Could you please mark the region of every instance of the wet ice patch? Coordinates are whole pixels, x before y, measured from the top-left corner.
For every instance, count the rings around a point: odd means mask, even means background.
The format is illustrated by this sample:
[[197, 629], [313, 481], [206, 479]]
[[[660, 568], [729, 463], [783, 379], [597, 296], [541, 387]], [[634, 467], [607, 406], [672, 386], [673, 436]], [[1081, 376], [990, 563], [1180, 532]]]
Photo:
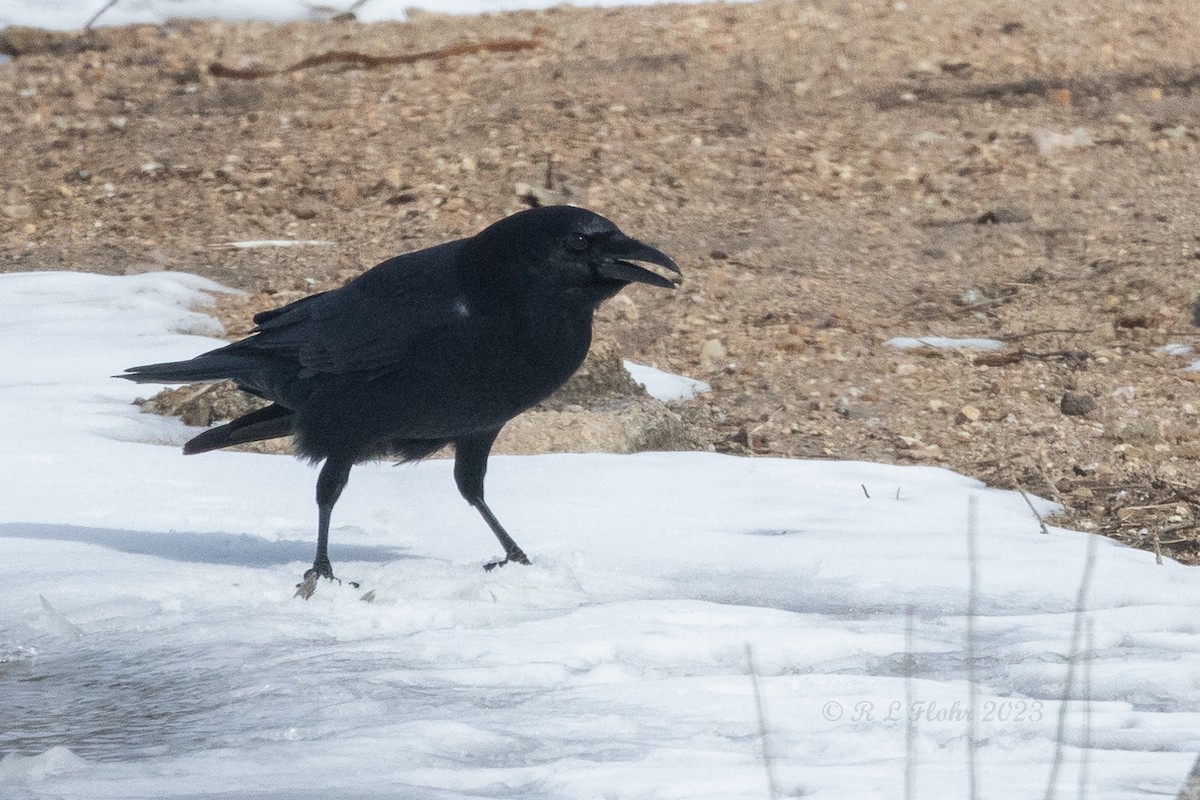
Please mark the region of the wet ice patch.
[[924, 337], [897, 337], [887, 340], [885, 344], [901, 349], [915, 349], [923, 347], [929, 347], [939, 349], [969, 349], [987, 351], [1001, 350], [1006, 346], [1003, 341], [981, 338], [954, 338], [931, 336]]
[[663, 402], [690, 400], [698, 394], [703, 394], [711, 391], [711, 386], [703, 381], [671, 373], [649, 366], [625, 360], [623, 366], [637, 384], [643, 387], [650, 396]]

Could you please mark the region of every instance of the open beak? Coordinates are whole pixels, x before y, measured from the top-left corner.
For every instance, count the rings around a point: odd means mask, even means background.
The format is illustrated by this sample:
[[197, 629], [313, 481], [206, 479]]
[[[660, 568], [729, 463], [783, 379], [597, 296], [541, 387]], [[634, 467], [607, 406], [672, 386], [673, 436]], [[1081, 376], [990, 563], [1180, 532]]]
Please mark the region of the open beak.
[[608, 279], [631, 283], [643, 283], [666, 288], [674, 288], [680, 279], [673, 275], [666, 276], [633, 262], [643, 262], [661, 267], [676, 275], [681, 275], [680, 270], [673, 260], [663, 253], [634, 239], [617, 234], [604, 243], [603, 254], [595, 267], [597, 274]]

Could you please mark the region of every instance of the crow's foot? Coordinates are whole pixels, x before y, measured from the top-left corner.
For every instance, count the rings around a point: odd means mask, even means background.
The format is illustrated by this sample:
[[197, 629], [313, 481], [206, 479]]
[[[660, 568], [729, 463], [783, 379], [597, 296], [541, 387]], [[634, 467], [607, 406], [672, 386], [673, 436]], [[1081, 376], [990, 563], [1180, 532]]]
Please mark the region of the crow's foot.
[[305, 572], [301, 583], [297, 584], [297, 590], [294, 596], [307, 600], [315, 593], [319, 578], [324, 578], [341, 583], [333, 574], [331, 564], [327, 559], [315, 562], [313, 567]]
[[528, 565], [531, 563], [526, 555], [518, 549], [512, 552], [509, 552], [503, 560], [491, 562], [484, 565], [485, 571], [491, 571], [496, 568], [512, 562]]

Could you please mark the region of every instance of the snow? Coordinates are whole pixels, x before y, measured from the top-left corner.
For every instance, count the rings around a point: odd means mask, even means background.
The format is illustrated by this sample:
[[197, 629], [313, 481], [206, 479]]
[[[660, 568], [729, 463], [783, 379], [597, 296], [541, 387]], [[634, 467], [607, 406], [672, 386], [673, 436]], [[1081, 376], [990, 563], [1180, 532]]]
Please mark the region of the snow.
[[[138, 798], [765, 798], [768, 784], [746, 647], [751, 648], [765, 713], [768, 752], [782, 796], [849, 798], [903, 796], [906, 715], [914, 716], [914, 797], [965, 798], [971, 680], [974, 676], [979, 796], [992, 799], [1043, 796], [1053, 757], [1081, 575], [1091, 549], [1095, 568], [1085, 611], [1091, 638], [1068, 701], [1058, 796], [1076, 796], [1085, 759], [1089, 800], [1175, 794], [1200, 747], [1200, 572], [1100, 538], [1052, 527], [1045, 536], [1022, 499], [945, 470], [860, 463], [739, 458], [703, 453], [495, 457], [489, 475], [489, 501], [535, 564], [483, 572], [499, 545], [454, 490], [450, 461], [357, 467], [335, 514], [330, 552], [339, 575], [363, 586], [322, 584], [308, 603], [291, 596], [315, 544], [314, 470], [287, 457], [236, 453], [183, 457], [176, 446], [191, 434], [180, 422], [142, 414], [129, 401], [155, 390], [108, 377], [133, 364], [187, 357], [214, 345], [215, 324], [194, 309], [221, 287], [191, 275], [161, 273], [123, 277], [42, 273], [0, 275], [0, 578], [0, 795], [4, 800]], [[967, 506], [978, 503], [975, 663], [968, 663]]]
[[[356, 4], [350, 0], [325, 4], [309, 3], [302, 0], [152, 0], [121, 0], [103, 13], [97, 25], [158, 24], [172, 18], [213, 18], [231, 20], [262, 20], [280, 22], [307, 19], [328, 19], [332, 13], [329, 9], [348, 9]], [[523, 9], [544, 9], [562, 5], [562, 0], [369, 0], [354, 11], [358, 19], [364, 22], [404, 19], [409, 9], [420, 9], [439, 13], [475, 14]], [[9, 25], [29, 25], [54, 29], [82, 28], [109, 0], [0, 0], [0, 28]], [[583, 0], [572, 5], [584, 6], [649, 5], [661, 0]]]
[[924, 347], [930, 347], [940, 349], [954, 349], [958, 348], [991, 351], [1002, 349], [1005, 345], [1003, 341], [981, 338], [953, 338], [933, 336], [926, 336], [922, 337], [896, 337], [889, 340], [884, 343], [900, 349], [914, 349]]
[[650, 396], [664, 402], [672, 402], [692, 399], [697, 395], [711, 391], [710, 385], [703, 381], [671, 373], [652, 367], [625, 360], [623, 366], [637, 384], [644, 388]]

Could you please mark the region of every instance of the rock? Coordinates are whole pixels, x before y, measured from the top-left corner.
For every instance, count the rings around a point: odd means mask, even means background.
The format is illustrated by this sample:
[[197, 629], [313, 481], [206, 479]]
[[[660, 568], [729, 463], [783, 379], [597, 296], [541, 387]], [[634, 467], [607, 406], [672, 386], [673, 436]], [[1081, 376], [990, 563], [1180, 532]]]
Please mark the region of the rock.
[[1062, 134], [1043, 128], [1036, 128], [1031, 132], [1031, 137], [1040, 155], [1048, 156], [1061, 151], [1069, 151], [1094, 146], [1095, 141], [1085, 128], [1076, 128], [1069, 134]]
[[616, 406], [631, 400], [649, 399], [643, 388], [636, 383], [626, 369], [615, 345], [608, 342], [596, 342], [592, 347], [583, 364], [569, 380], [549, 398], [538, 405], [537, 409], [562, 411], [574, 406], [584, 409], [600, 410]]
[[29, 26], [10, 26], [0, 31], [0, 53], [15, 57], [44, 53], [59, 55], [69, 55], [88, 50], [108, 49], [106, 45], [95, 36], [87, 33], [48, 30]]
[[713, 369], [722, 365], [727, 356], [727, 352], [724, 346], [720, 340], [714, 338], [706, 341], [701, 349], [700, 356], [700, 362], [702, 367], [706, 369]]
[[17, 203], [13, 204], [6, 204], [1, 208], [5, 216], [15, 221], [23, 221], [31, 219], [35, 216], [35, 209], [31, 204], [25, 203]]
[[566, 202], [566, 197], [562, 193], [539, 186], [534, 186], [524, 182], [517, 182], [514, 187], [514, 193], [534, 207], [542, 207], [562, 204]]
[[1072, 392], [1065, 392], [1060, 401], [1060, 409], [1063, 414], [1069, 416], [1084, 416], [1095, 409], [1095, 402], [1093, 398], [1088, 395]]
[[302, 198], [292, 207], [291, 212], [297, 219], [306, 220], [316, 218], [321, 212], [321, 206], [316, 200], [309, 198]]
[[956, 416], [956, 421], [960, 424], [975, 422], [981, 418], [982, 414], [981, 410], [977, 407], [968, 404], [961, 408]]

